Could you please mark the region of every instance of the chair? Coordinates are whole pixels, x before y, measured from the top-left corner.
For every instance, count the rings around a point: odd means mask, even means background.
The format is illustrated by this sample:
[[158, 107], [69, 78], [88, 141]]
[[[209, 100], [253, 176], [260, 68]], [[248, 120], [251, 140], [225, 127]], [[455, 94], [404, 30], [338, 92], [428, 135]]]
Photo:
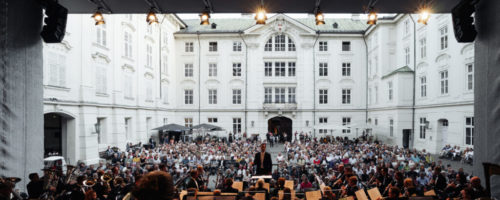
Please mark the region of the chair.
[[491, 193], [491, 184], [490, 179], [492, 175], [500, 175], [500, 165], [489, 163], [483, 163], [484, 171], [485, 175], [486, 189], [486, 194], [490, 195]]

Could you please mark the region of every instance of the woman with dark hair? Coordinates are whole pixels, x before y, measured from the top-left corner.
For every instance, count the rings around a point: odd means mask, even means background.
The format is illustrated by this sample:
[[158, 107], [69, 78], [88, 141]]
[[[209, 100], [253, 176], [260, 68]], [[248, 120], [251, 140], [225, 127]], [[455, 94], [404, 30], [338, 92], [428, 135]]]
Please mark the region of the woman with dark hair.
[[417, 196], [417, 190], [412, 179], [410, 178], [406, 178], [404, 181], [404, 196], [409, 198], [410, 197]]
[[222, 191], [224, 193], [237, 193], [240, 192], [236, 189], [232, 187], [233, 183], [233, 179], [231, 178], [227, 178], [226, 180], [225, 178], [224, 185]]
[[290, 188], [286, 188], [282, 191], [284, 192], [283, 195], [283, 199], [281, 200], [292, 200], [291, 190]]
[[173, 190], [174, 190], [172, 177], [169, 173], [161, 171], [155, 171], [149, 173], [141, 178], [137, 184], [137, 187], [132, 191], [132, 195], [138, 200], [171, 200], [173, 197]]

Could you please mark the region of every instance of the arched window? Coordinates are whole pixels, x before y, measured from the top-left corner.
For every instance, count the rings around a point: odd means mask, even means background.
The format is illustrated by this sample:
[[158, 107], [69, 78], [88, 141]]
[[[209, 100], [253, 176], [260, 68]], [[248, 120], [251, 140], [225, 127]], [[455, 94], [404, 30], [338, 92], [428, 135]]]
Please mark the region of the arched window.
[[274, 51], [278, 52], [291, 51], [296, 51], [296, 47], [292, 39], [287, 36], [288, 35], [282, 34], [276, 34], [269, 38], [266, 44], [265, 45], [265, 51]]

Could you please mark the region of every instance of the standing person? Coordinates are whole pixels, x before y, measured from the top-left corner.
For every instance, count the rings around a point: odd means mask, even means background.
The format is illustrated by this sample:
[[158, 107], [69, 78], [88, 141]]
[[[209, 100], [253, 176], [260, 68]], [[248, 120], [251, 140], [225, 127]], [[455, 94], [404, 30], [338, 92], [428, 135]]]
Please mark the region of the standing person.
[[40, 196], [43, 192], [43, 181], [41, 181], [37, 173], [33, 173], [29, 175], [30, 182], [27, 184], [27, 188], [28, 194], [30, 199], [36, 199], [40, 197]]
[[271, 155], [270, 154], [266, 152], [266, 143], [262, 143], [261, 146], [261, 152], [255, 154], [254, 163], [254, 164], [256, 167], [256, 175], [271, 175], [272, 163]]

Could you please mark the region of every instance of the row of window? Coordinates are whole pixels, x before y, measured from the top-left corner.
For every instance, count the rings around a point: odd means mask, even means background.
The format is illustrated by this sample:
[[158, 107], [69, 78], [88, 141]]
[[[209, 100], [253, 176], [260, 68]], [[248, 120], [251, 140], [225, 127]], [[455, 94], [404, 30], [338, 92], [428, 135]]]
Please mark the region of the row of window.
[[[288, 103], [296, 103], [296, 88], [294, 87], [287, 87], [289, 88], [283, 87], [274, 87], [276, 88], [269, 87], [265, 87], [264, 90], [264, 103], [270, 103], [275, 102], [273, 103], [286, 103], [286, 101], [285, 97], [288, 96]], [[273, 100], [273, 90], [274, 92], [274, 102]]]
[[[241, 52], [242, 50], [242, 42], [238, 41], [234, 41], [232, 45], [232, 51], [235, 52]], [[194, 52], [194, 43], [192, 42], [185, 42], [184, 45], [184, 49], [186, 53], [190, 53]], [[209, 45], [209, 52], [217, 52], [218, 50], [218, 42], [217, 42], [212, 41], [208, 43]]]
[[[342, 89], [342, 104], [351, 104], [351, 89]], [[320, 89], [319, 92], [319, 104], [328, 104], [328, 89]]]
[[[442, 95], [447, 95], [449, 92], [449, 74], [448, 70], [444, 70], [440, 72], [439, 73], [439, 77], [440, 83], [439, 81], [440, 93]], [[466, 89], [468, 91], [472, 91], [474, 88], [474, 68], [472, 63], [468, 63], [470, 64], [466, 64], [466, 75], [465, 79]], [[425, 76], [421, 76], [419, 77], [420, 83], [420, 97], [423, 98], [427, 96], [427, 77]]]
[[[328, 42], [326, 41], [319, 41], [318, 43], [318, 47], [320, 52], [327, 52], [328, 50]], [[342, 48], [341, 50], [345, 52], [346, 51], [351, 51], [351, 42], [349, 41], [342, 41]]]
[[[320, 62], [319, 65], [319, 76], [321, 77], [328, 76], [328, 63], [324, 62]], [[346, 77], [351, 76], [351, 63], [347, 62], [343, 62], [342, 65], [342, 76]]]
[[[466, 117], [465, 120], [465, 144], [468, 145], [473, 145], [474, 143], [474, 117]], [[418, 120], [420, 120], [419, 131], [419, 138], [422, 139], [426, 139], [426, 131], [428, 127], [428, 122], [426, 118], [424, 117], [423, 117]], [[446, 121], [440, 123], [442, 123], [442, 126], [448, 126], [448, 122]]]
[[[241, 118], [232, 118], [232, 123], [233, 133], [241, 133], [242, 123], [242, 122]], [[185, 126], [185, 127], [192, 128], [193, 126], [193, 118], [184, 118]], [[218, 118], [214, 117], [208, 117], [207, 119], [208, 123], [218, 123]]]
[[[344, 129], [342, 129], [342, 133], [347, 133], [345, 134], [351, 133], [351, 131], [347, 126], [351, 124], [351, 118], [349, 117], [342, 117], [342, 126], [347, 127]], [[320, 117], [319, 119], [319, 123], [320, 125], [329, 123], [328, 122], [328, 118], [326, 117]], [[328, 133], [328, 129], [318, 129], [319, 134], [326, 134]]]
[[[241, 77], [242, 71], [242, 67], [241, 63], [232, 63], [232, 76], [237, 77]], [[192, 63], [186, 63], [184, 66], [184, 76], [187, 77], [193, 77], [194, 73], [194, 67]], [[217, 63], [209, 63], [208, 72], [208, 76], [211, 77], [217, 77], [218, 71], [218, 67]]]
[[[242, 103], [242, 90], [240, 89], [233, 89], [232, 92], [232, 104], [236, 104], [237, 105]], [[187, 89], [185, 90], [184, 91], [184, 104], [189, 105], [194, 103], [194, 93], [192, 89]], [[216, 89], [209, 89], [208, 92], [208, 103], [211, 104], [218, 104], [218, 90]]]

